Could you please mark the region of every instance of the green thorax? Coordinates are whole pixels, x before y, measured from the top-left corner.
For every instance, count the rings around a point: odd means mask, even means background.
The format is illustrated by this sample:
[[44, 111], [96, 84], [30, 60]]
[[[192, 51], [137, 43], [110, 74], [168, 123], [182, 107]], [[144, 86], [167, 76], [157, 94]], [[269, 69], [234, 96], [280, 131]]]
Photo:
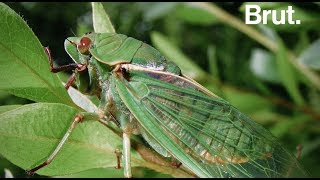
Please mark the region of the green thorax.
[[108, 33], [95, 33], [90, 35], [94, 42], [91, 48], [90, 47], [90, 52], [95, 59], [100, 62], [107, 65], [112, 66], [121, 63], [129, 63], [140, 66], [149, 68], [153, 70], [165, 71], [177, 74], [180, 74], [180, 68], [172, 62], [166, 60], [166, 58], [157, 50], [149, 45], [138, 40], [127, 36], [122, 34]]

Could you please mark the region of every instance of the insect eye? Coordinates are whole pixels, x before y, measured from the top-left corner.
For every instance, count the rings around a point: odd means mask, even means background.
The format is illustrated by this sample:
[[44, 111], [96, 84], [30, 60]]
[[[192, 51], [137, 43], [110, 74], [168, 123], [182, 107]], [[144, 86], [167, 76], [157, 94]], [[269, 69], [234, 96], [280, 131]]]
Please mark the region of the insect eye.
[[83, 37], [77, 45], [77, 47], [80, 53], [84, 54], [88, 54], [89, 53], [89, 49], [91, 44], [91, 39], [87, 37]]

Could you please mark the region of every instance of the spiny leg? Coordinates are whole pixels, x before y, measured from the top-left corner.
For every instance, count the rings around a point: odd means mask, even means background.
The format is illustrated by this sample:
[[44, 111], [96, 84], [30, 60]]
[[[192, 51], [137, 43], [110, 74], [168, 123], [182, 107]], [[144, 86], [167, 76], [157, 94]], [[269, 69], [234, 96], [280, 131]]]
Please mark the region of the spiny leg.
[[83, 116], [78, 114], [74, 116], [75, 117], [68, 130], [62, 139], [57, 146], [54, 151], [48, 158], [48, 159], [41, 164], [29, 170], [26, 170], [26, 172], [28, 175], [32, 175], [33, 174], [38, 170], [41, 168], [45, 167], [45, 166], [49, 165], [56, 156], [61, 149], [64, 144], [66, 143], [74, 128], [78, 123], [83, 121]]
[[[86, 65], [84, 64], [80, 64], [74, 63], [57, 67], [53, 67], [53, 62], [52, 57], [50, 51], [48, 47], [44, 47], [44, 49], [46, 53], [48, 56], [48, 58], [50, 66], [50, 71], [54, 73], [60, 72], [60, 71], [77, 70], [78, 72], [85, 71], [86, 69]], [[75, 80], [75, 73], [73, 72], [71, 76], [69, 78], [66, 84], [65, 83], [65, 87], [68, 91], [68, 89], [72, 84]]]
[[44, 49], [45, 51], [48, 56], [48, 58], [50, 66], [50, 71], [54, 73], [56, 73], [62, 71], [74, 70], [74, 69], [78, 68], [78, 64], [74, 63], [70, 64], [57, 67], [53, 67], [53, 62], [52, 57], [50, 51], [48, 47], [44, 47]]

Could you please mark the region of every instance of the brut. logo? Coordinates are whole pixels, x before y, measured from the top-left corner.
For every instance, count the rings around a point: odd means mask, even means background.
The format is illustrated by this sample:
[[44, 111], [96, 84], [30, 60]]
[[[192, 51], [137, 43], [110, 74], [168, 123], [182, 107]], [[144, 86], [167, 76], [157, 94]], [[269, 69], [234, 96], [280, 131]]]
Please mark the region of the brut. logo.
[[290, 24], [298, 24], [302, 23], [298, 19], [294, 21], [293, 18], [293, 16], [295, 12], [295, 10], [293, 10], [292, 6], [288, 6], [287, 10], [262, 10], [262, 16], [261, 13], [261, 9], [259, 5], [246, 5], [245, 10], [245, 23], [248, 24], [258, 24], [262, 22], [263, 24], [267, 24], [268, 22], [268, 17], [270, 14], [272, 21], [272, 23], [276, 25], [279, 25], [286, 24], [287, 21]]

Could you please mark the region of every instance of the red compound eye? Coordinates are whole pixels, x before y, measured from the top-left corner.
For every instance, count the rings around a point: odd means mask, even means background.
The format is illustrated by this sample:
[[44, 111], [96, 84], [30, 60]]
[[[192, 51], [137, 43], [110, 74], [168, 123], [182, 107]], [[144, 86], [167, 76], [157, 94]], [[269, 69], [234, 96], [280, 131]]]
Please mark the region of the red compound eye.
[[91, 45], [91, 39], [87, 37], [83, 37], [77, 45], [77, 47], [80, 53], [84, 54], [88, 54], [90, 45]]

